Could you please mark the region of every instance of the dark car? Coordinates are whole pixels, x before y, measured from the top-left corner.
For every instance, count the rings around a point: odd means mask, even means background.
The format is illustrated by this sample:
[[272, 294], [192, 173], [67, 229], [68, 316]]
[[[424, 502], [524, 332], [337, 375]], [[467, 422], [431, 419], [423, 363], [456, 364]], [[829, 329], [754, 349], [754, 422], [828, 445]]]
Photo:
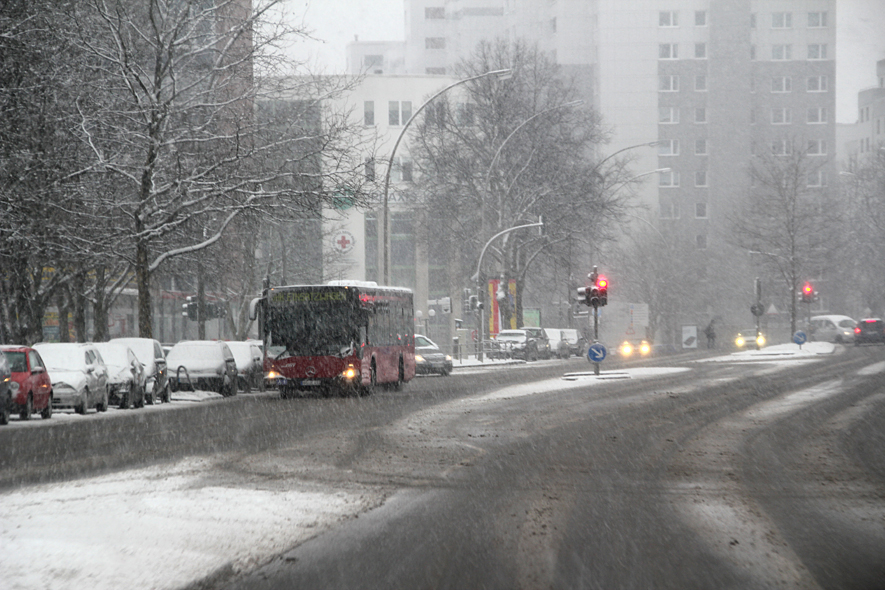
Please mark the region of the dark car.
[[538, 342], [533, 338], [523, 329], [517, 330], [502, 330], [494, 339], [495, 350], [488, 355], [493, 358], [514, 358], [529, 361], [537, 360], [539, 356], [538, 346]]
[[871, 343], [885, 344], [885, 323], [882, 319], [876, 318], [861, 319], [854, 328], [855, 340], [855, 345], [859, 346], [860, 344]]
[[536, 340], [539, 358], [550, 359], [554, 353], [550, 340], [545, 329], [538, 327], [524, 327], [521, 329], [525, 330], [530, 337]]
[[437, 374], [445, 376], [451, 373], [453, 368], [452, 357], [443, 353], [441, 349], [433, 342], [425, 336], [415, 334], [415, 348], [416, 374]]
[[110, 342], [119, 342], [129, 347], [144, 367], [146, 379], [144, 395], [147, 404], [153, 404], [161, 400], [168, 403], [171, 399], [171, 389], [168, 379], [166, 357], [163, 347], [156, 339], [131, 337], [132, 338], [116, 338]]
[[11, 345], [5, 345], [0, 348], [0, 357], [4, 357], [8, 364], [12, 375], [9, 381], [10, 399], [9, 412], [17, 412], [23, 420], [28, 420], [34, 411], [40, 411], [42, 418], [49, 419], [52, 415], [52, 384], [42, 359], [37, 351], [27, 346]]

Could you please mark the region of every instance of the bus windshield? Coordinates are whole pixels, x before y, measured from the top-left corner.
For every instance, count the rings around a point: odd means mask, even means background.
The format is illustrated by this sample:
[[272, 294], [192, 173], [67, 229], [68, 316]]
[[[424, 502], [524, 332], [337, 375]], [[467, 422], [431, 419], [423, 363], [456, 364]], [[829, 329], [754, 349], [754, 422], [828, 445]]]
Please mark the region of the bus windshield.
[[267, 321], [269, 336], [268, 355], [274, 358], [289, 356], [347, 356], [355, 353], [360, 342], [360, 329], [359, 312], [349, 305], [321, 306], [272, 306]]

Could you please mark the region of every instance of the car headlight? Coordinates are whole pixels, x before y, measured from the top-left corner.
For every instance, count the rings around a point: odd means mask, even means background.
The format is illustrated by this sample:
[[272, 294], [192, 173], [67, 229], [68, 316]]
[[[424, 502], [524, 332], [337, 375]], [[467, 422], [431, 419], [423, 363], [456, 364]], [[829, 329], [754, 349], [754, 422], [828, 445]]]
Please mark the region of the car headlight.
[[633, 349], [632, 345], [628, 342], [624, 342], [620, 347], [620, 351], [621, 355], [626, 356], [624, 357], [632, 355]]
[[448, 361], [452, 361], [452, 359], [451, 355], [445, 355], [445, 360]]
[[20, 387], [20, 385], [18, 382], [9, 380], [9, 388], [13, 395], [17, 395], [19, 391]]
[[642, 341], [640, 345], [640, 353], [643, 355], [648, 355], [650, 352], [651, 348], [648, 342], [644, 341]]
[[756, 344], [759, 346], [764, 346], [766, 341], [764, 336], [760, 333], [756, 338]]
[[415, 361], [418, 362], [424, 362], [424, 357], [421, 355], [416, 353], [415, 356]]
[[746, 343], [744, 337], [740, 334], [736, 337], [735, 341], [735, 345], [740, 348], [744, 347], [745, 343]]

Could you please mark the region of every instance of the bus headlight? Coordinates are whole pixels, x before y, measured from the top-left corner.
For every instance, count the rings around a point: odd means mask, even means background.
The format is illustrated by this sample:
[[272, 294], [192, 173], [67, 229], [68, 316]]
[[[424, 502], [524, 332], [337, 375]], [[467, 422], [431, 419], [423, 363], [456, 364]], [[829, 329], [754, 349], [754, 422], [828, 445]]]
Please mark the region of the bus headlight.
[[273, 381], [281, 377], [281, 374], [273, 370], [267, 372], [265, 378], [268, 380]]
[[357, 372], [353, 365], [349, 365], [342, 373], [342, 377], [347, 380], [352, 380], [357, 376]]

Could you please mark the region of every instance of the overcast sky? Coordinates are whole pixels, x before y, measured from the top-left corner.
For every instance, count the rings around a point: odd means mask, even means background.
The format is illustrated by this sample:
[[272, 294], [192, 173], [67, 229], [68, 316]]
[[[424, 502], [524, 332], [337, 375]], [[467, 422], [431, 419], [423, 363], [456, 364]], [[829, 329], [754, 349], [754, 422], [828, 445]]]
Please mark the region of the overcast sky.
[[[302, 19], [321, 41], [304, 44], [301, 58], [316, 64], [328, 73], [344, 71], [346, 62], [345, 45], [357, 35], [361, 41], [404, 40], [404, 0], [290, 0], [293, 18]], [[837, 23], [837, 120], [841, 123], [854, 123], [856, 118], [857, 91], [877, 85], [875, 62], [885, 57], [885, 0], [838, 0]]]

